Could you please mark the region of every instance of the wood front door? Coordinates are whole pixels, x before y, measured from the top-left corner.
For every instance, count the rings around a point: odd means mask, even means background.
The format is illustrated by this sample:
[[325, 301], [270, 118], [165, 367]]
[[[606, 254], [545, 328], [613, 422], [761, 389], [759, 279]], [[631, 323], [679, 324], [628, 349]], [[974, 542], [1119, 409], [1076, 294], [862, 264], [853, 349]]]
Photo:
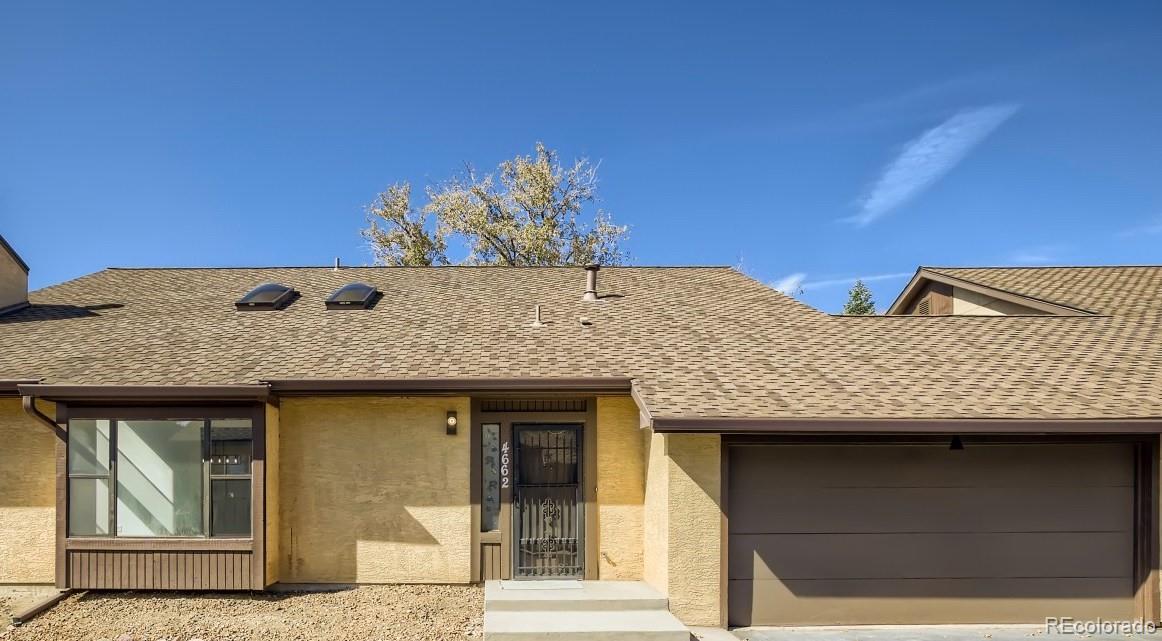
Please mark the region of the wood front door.
[[513, 578], [580, 578], [584, 575], [583, 508], [581, 477], [581, 424], [514, 424], [513, 429], [514, 436], [513, 533]]

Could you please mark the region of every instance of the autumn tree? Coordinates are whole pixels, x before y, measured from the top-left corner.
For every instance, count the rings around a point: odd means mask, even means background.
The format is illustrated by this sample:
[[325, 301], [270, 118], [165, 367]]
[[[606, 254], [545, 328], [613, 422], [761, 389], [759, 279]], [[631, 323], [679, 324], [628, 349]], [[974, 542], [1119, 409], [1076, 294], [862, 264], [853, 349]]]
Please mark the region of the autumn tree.
[[556, 152], [538, 143], [532, 156], [519, 156], [501, 163], [496, 173], [481, 176], [469, 165], [462, 174], [425, 190], [426, 203], [417, 210], [411, 202], [411, 186], [407, 183], [393, 184], [366, 209], [368, 226], [362, 233], [370, 244], [377, 263], [401, 266], [424, 266], [452, 264], [446, 253], [449, 239], [462, 240], [469, 251], [461, 264], [518, 266], [577, 265], [595, 263], [610, 265], [624, 264], [629, 257], [620, 245], [628, 236], [628, 227], [615, 225], [608, 214], [597, 207], [597, 168], [583, 157], [563, 167]]
[[856, 280], [849, 292], [848, 299], [844, 305], [842, 313], [846, 315], [873, 315], [876, 313], [874, 300], [870, 289], [864, 284], [862, 280]]

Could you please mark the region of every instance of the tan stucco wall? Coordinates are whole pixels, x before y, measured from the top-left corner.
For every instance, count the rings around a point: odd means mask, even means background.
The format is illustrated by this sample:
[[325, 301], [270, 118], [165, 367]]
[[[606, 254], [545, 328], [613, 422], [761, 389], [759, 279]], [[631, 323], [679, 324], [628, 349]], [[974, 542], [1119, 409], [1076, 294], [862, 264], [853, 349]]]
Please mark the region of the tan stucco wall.
[[979, 293], [958, 287], [953, 287], [952, 302], [954, 315], [1044, 315], [1044, 312], [998, 299]]
[[670, 609], [686, 625], [719, 625], [721, 621], [720, 611], [722, 510], [720, 506], [721, 494], [721, 436], [715, 435], [667, 434], [667, 450], [670, 463], [670, 483], [668, 497], [670, 515], [668, 531], [669, 563], [668, 570]]
[[596, 407], [597, 437], [597, 490], [599, 534], [600, 532], [598, 577], [605, 580], [641, 580], [643, 575], [643, 508], [645, 489], [645, 464], [644, 445], [639, 424], [639, 412], [632, 398], [624, 397], [598, 397]]
[[265, 444], [266, 459], [265, 464], [266, 520], [265, 537], [265, 584], [270, 585], [279, 581], [280, 560], [280, 513], [279, 509], [280, 499], [279, 467], [280, 457], [280, 412], [277, 405], [267, 403], [265, 413], [265, 427], [266, 431]]
[[668, 596], [671, 611], [686, 625], [721, 626], [721, 540], [722, 536], [721, 481], [721, 439], [720, 435], [654, 434], [649, 437], [648, 468], [645, 508], [646, 581]]
[[351, 398], [283, 398], [280, 413], [280, 578], [283, 583], [465, 583], [471, 579], [470, 442], [468, 429], [461, 428], [456, 436], [445, 435], [446, 411], [456, 410], [463, 425], [471, 412], [468, 398]]
[[[55, 575], [55, 436], [44, 426], [34, 421], [24, 412], [19, 399], [0, 399], [0, 584], [53, 583]], [[39, 403], [41, 410], [51, 416], [55, 410], [47, 403]]]
[[27, 301], [28, 285], [28, 275], [18, 263], [4, 250], [0, 248], [0, 309]]
[[668, 592], [668, 544], [669, 510], [668, 492], [669, 488], [668, 461], [665, 456], [665, 435], [655, 434], [648, 428], [642, 430], [643, 444], [643, 456], [646, 462], [646, 479], [643, 512], [643, 577], [646, 582], [664, 593]]

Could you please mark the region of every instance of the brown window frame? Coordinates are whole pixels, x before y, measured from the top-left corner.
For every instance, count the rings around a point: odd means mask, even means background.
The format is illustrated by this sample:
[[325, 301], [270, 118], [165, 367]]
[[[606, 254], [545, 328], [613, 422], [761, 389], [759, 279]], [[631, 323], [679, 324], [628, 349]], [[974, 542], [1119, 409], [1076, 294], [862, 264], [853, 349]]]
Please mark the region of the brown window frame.
[[[260, 451], [258, 440], [265, 430], [258, 430], [258, 423], [263, 417], [250, 405], [224, 406], [194, 406], [116, 407], [110, 406], [68, 407], [66, 416], [61, 416], [71, 425], [72, 420], [110, 420], [109, 455], [109, 471], [107, 475], [73, 474], [67, 470], [72, 438], [64, 439], [65, 480], [64, 535], [70, 540], [141, 541], [210, 541], [253, 540], [256, 535], [254, 528], [254, 506], [255, 502], [254, 463]], [[118, 422], [136, 420], [171, 421], [202, 421], [202, 534], [165, 536], [117, 535], [116, 507], [117, 503], [117, 464], [116, 455]], [[249, 523], [250, 534], [242, 535], [214, 536], [211, 526], [212, 514], [211, 481], [216, 478], [235, 479], [245, 478], [250, 480], [251, 516]], [[251, 438], [249, 471], [244, 475], [223, 475], [211, 474], [211, 423], [215, 420], [250, 420]], [[75, 478], [108, 478], [110, 490], [108, 534], [73, 534], [71, 528], [71, 481]]]

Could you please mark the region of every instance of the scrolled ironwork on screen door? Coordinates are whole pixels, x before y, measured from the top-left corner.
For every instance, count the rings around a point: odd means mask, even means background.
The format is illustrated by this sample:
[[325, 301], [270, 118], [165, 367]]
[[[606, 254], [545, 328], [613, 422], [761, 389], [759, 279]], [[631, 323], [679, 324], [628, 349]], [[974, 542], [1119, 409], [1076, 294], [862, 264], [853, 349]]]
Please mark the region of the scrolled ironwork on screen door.
[[581, 536], [582, 515], [580, 501], [580, 426], [514, 425], [515, 454], [514, 519], [517, 538], [514, 557], [514, 577], [580, 577], [583, 571]]

